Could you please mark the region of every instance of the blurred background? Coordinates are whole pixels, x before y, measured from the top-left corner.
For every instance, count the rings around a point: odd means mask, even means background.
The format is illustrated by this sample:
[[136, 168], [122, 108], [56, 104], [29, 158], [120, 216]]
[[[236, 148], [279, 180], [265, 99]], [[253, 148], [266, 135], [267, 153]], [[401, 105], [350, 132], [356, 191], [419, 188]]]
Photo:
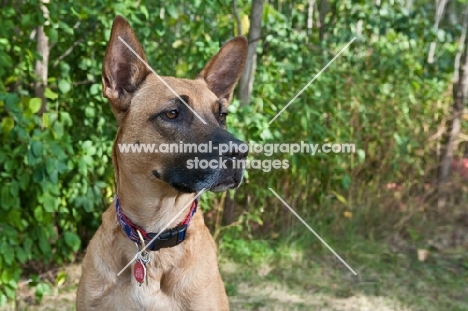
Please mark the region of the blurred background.
[[[4, 1], [0, 14], [0, 310], [74, 310], [74, 297], [84, 252], [115, 192], [111, 149], [117, 125], [101, 89], [101, 66], [113, 19], [119, 13], [128, 19], [146, 51], [149, 63], [160, 75], [194, 78], [220, 46], [235, 35], [246, 35], [249, 40], [249, 65], [242, 78], [230, 109], [228, 129], [244, 140], [262, 143], [355, 143], [357, 152], [350, 154], [298, 154], [250, 155], [250, 159], [288, 159], [290, 168], [267, 171], [250, 169], [240, 189], [221, 194], [204, 194], [201, 203], [207, 224], [217, 240], [223, 277], [233, 310], [468, 310], [468, 110], [466, 100], [468, 89], [468, 4], [466, 0], [420, 1], [416, 0], [370, 1], [311, 0], [125, 1]], [[358, 274], [353, 275], [267, 188], [273, 188]], [[270, 125], [269, 121], [355, 37], [345, 51]]]

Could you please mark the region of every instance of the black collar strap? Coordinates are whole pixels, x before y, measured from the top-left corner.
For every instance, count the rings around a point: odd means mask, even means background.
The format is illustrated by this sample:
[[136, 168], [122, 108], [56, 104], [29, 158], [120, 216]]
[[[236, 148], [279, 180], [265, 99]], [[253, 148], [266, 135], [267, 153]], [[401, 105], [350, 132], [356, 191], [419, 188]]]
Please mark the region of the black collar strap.
[[[156, 251], [162, 248], [166, 248], [176, 246], [185, 240], [187, 228], [196, 211], [198, 203], [198, 198], [193, 201], [193, 202], [189, 212], [185, 218], [180, 224], [173, 228], [168, 229], [162, 232], [147, 248], [149, 250]], [[116, 197], [115, 203], [117, 215], [117, 220], [124, 231], [131, 240], [141, 246], [141, 243], [139, 235], [137, 231], [139, 231], [143, 238], [143, 239], [147, 245], [158, 233], [147, 232], [132, 222], [124, 213], [120, 205], [118, 197]]]

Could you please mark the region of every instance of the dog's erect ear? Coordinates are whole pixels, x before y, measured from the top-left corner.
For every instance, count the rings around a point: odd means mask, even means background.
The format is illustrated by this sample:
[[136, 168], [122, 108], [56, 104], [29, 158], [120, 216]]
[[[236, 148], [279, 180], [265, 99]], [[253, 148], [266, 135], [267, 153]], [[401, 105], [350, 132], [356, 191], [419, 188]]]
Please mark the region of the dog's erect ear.
[[113, 23], [110, 40], [107, 47], [104, 60], [102, 75], [103, 95], [110, 100], [113, 111], [119, 121], [124, 112], [129, 108], [133, 94], [144, 80], [149, 72], [146, 66], [119, 38], [119, 37], [126, 43], [146, 62], [146, 57], [141, 46], [132, 29], [126, 19], [121, 16], [117, 16]]
[[230, 102], [235, 85], [239, 79], [244, 68], [247, 55], [248, 42], [246, 38], [242, 36], [238, 36], [227, 42], [215, 56], [210, 59], [198, 77], [205, 80], [210, 90], [219, 98], [225, 98]]

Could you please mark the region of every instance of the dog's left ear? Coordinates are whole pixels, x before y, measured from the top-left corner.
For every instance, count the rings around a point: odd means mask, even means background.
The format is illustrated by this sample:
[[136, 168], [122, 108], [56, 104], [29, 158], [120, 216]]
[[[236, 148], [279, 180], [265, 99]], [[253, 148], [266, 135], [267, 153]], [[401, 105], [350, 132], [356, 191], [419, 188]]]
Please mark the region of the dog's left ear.
[[242, 36], [237, 36], [225, 44], [217, 54], [213, 57], [210, 60], [197, 78], [203, 78], [206, 82], [209, 88], [218, 98], [222, 99], [224, 98], [230, 101], [232, 97], [233, 90], [243, 71], [247, 55], [248, 43], [246, 38]]

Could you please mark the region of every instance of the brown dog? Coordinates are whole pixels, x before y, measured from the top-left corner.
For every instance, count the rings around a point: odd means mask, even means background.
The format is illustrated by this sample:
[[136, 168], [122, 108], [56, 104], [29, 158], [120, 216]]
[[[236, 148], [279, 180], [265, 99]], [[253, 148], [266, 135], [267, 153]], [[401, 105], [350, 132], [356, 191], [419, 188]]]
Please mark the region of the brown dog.
[[[105, 55], [102, 80], [104, 96], [108, 98], [119, 125], [113, 152], [117, 191], [117, 198], [102, 216], [102, 224], [91, 241], [83, 262], [83, 270], [77, 294], [77, 310], [204, 310], [229, 310], [229, 305], [218, 267], [215, 242], [205, 224], [200, 209], [196, 210], [197, 201], [192, 202], [196, 193], [202, 190], [221, 191], [238, 186], [242, 179], [242, 170], [233, 165], [235, 159], [244, 159], [247, 154], [238, 150], [223, 152], [156, 153], [144, 152], [137, 153], [121, 152], [117, 144], [160, 144], [181, 143], [202, 144], [210, 142], [214, 149], [222, 144], [238, 146], [242, 143], [225, 130], [226, 109], [244, 66], [248, 44], [244, 37], [237, 37], [228, 42], [208, 63], [195, 80], [178, 79], [173, 77], [162, 78], [176, 93], [172, 92], [143, 62], [146, 58], [142, 48], [128, 22], [122, 17], [117, 17], [114, 22], [111, 37]], [[227, 162], [217, 168], [189, 168], [188, 161], [194, 158]], [[139, 250], [160, 233], [159, 237], [148, 246], [149, 262], [140, 257], [118, 276], [119, 272], [131, 261]], [[185, 206], [189, 206], [179, 215], [175, 217]]]

